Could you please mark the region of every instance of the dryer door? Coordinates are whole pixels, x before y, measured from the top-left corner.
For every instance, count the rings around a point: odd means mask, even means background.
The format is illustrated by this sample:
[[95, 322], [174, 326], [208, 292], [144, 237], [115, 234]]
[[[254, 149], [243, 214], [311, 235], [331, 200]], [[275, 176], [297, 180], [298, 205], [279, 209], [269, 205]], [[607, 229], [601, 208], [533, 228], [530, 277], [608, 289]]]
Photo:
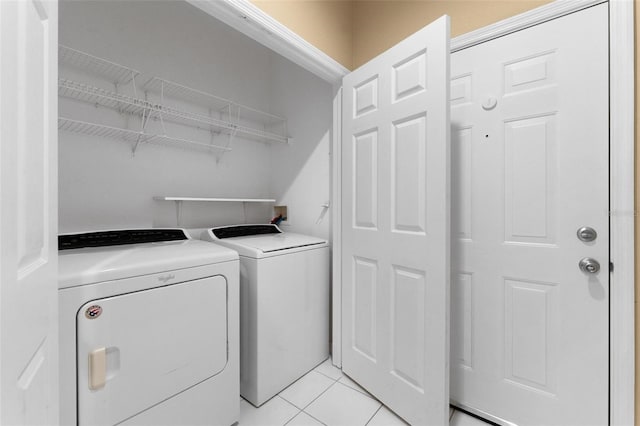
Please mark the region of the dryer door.
[[[225, 278], [216, 276], [193, 281], [110, 297], [89, 302], [82, 306], [77, 313], [78, 419], [80, 425], [96, 424], [113, 425], [131, 417], [176, 394], [222, 371], [227, 361], [227, 283]], [[146, 277], [141, 279], [157, 279]]]

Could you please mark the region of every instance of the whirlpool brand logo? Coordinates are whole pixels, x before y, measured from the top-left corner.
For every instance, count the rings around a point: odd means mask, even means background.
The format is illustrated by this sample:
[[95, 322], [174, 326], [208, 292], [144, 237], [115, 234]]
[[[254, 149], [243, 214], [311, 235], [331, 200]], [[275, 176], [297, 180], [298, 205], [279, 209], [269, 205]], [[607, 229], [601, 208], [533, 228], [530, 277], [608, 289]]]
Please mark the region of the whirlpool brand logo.
[[158, 277], [158, 280], [164, 283], [166, 283], [171, 280], [175, 278], [175, 276], [174, 274], [171, 274], [167, 275]]
[[101, 314], [103, 310], [101, 306], [97, 305], [92, 305], [85, 310], [85, 317], [89, 319], [94, 319], [98, 318]]

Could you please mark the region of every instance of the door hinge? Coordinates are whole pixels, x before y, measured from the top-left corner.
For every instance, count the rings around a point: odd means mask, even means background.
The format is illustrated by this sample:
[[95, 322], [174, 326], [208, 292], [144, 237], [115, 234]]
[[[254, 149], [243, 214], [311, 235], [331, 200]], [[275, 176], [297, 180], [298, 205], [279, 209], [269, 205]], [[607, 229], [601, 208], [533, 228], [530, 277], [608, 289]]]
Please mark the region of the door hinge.
[[609, 271], [611, 274], [614, 270], [614, 266], [613, 262], [609, 262]]

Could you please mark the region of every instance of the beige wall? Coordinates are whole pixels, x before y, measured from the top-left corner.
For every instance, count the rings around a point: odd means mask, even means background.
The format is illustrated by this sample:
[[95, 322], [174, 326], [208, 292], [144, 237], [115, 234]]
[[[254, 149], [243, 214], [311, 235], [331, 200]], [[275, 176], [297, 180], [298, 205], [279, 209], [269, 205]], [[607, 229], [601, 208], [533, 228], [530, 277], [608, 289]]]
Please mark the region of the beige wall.
[[456, 36], [547, 3], [552, 0], [373, 0], [251, 0], [254, 4], [349, 69], [354, 69], [442, 15], [447, 13], [452, 19], [452, 36]]
[[520, 0], [516, 1], [494, 0], [457, 0], [453, 1], [439, 0], [422, 0], [418, 1], [355, 1], [353, 13], [353, 64], [356, 68], [444, 14], [451, 16], [451, 33], [452, 37], [477, 29], [500, 20], [523, 12], [549, 2], [551, 0]]
[[[292, 0], [288, 1], [268, 0], [253, 0], [257, 5], [349, 69], [354, 69], [443, 14], [449, 14], [452, 24], [451, 32], [454, 37], [544, 4], [552, 0], [424, 0], [418, 1], [390, 0], [320, 1]], [[636, 213], [636, 426], [640, 426], [640, 326], [640, 313], [637, 308], [638, 295], [640, 291], [640, 221]], [[640, 162], [640, 152], [638, 134], [636, 130], [636, 212], [640, 210], [640, 178], [637, 167]], [[640, 119], [640, 77], [636, 71], [636, 122]], [[636, 29], [640, 21], [640, 0], [634, 0]], [[640, 67], [640, 56], [636, 54], [636, 70]], [[636, 46], [640, 46], [640, 36], [636, 30]], [[333, 29], [335, 34], [328, 34]]]
[[353, 2], [349, 0], [251, 0], [254, 4], [312, 44], [349, 69], [352, 69], [353, 51], [353, 29], [352, 20]]

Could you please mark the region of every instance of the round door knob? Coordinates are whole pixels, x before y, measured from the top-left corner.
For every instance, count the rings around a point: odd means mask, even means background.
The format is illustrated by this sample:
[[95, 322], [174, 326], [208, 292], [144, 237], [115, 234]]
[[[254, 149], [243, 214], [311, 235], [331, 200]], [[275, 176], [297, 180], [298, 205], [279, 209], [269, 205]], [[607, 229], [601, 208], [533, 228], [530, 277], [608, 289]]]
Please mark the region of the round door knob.
[[592, 258], [584, 258], [580, 260], [579, 265], [580, 270], [586, 273], [594, 274], [598, 272], [600, 269], [600, 265], [598, 261]]

